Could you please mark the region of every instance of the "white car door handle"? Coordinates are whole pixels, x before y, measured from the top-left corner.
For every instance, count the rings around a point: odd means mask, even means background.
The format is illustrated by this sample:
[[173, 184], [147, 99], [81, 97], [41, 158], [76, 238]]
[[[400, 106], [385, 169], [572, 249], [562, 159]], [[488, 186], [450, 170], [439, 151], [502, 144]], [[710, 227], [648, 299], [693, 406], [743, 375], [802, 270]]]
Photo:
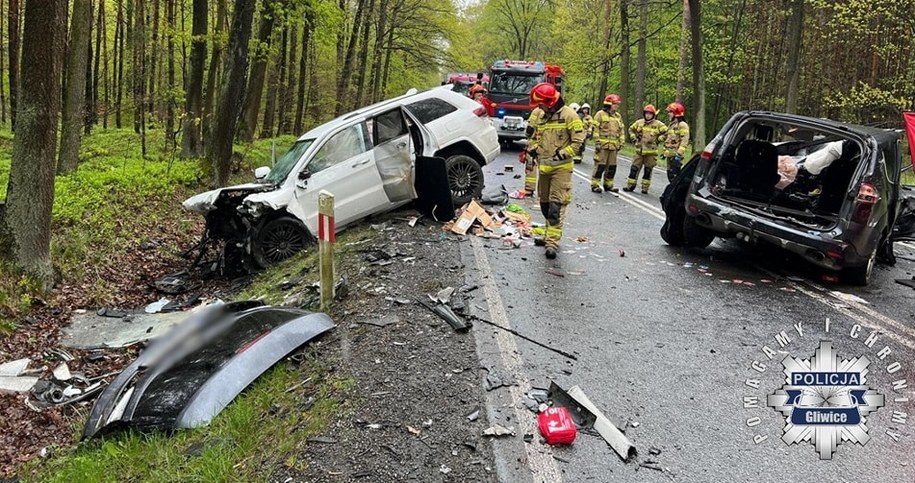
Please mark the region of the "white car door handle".
[[369, 158], [355, 163], [351, 166], [354, 168], [367, 164], [372, 160]]
[[403, 142], [399, 143], [395, 146], [399, 149], [402, 149], [406, 147], [407, 145], [407, 143]]

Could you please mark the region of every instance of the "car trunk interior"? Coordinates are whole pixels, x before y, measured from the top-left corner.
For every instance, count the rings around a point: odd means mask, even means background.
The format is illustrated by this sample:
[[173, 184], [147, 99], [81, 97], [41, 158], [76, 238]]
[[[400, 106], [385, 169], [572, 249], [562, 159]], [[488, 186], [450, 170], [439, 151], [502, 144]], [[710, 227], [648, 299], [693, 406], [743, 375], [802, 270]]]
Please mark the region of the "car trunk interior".
[[708, 186], [713, 195], [752, 209], [768, 216], [781, 218], [813, 229], [828, 230], [836, 224], [849, 190], [862, 162], [862, 145], [852, 137], [802, 126], [790, 125], [767, 121], [750, 121], [741, 126], [734, 138], [717, 157], [717, 168], [711, 175]]

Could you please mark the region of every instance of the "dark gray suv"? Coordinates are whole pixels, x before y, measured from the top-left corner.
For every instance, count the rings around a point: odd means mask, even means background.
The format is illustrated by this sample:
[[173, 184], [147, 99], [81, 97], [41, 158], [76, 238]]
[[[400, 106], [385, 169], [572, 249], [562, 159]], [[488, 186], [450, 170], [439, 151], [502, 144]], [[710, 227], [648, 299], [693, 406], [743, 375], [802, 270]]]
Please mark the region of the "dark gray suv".
[[844, 282], [863, 285], [869, 282], [875, 261], [894, 263], [892, 240], [910, 235], [907, 226], [894, 228], [898, 221], [908, 220], [915, 204], [900, 184], [901, 165], [898, 132], [840, 123], [828, 120], [768, 112], [748, 111], [735, 114], [699, 156], [694, 157], [664, 193], [661, 203], [668, 217], [660, 234], [671, 245], [706, 247], [717, 237], [734, 237], [752, 243], [760, 241], [771, 243], [797, 254], [820, 267], [839, 272]]

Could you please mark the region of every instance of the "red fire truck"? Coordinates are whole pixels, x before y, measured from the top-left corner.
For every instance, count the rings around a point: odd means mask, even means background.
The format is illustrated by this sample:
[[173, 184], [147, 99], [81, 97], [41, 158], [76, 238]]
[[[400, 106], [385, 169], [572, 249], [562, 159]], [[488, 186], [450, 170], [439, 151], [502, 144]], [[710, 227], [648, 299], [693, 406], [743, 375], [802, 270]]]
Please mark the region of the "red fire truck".
[[485, 87], [489, 82], [489, 76], [484, 74], [468, 73], [451, 73], [446, 76], [446, 80], [442, 84], [453, 84], [453, 91], [466, 96], [469, 96], [469, 91], [472, 85], [480, 81]]
[[534, 107], [529, 104], [529, 94], [532, 87], [541, 82], [551, 82], [562, 92], [564, 72], [560, 66], [540, 61], [524, 61], [498, 60], [490, 68], [490, 79], [486, 105], [501, 142], [506, 143], [525, 138], [527, 120]]

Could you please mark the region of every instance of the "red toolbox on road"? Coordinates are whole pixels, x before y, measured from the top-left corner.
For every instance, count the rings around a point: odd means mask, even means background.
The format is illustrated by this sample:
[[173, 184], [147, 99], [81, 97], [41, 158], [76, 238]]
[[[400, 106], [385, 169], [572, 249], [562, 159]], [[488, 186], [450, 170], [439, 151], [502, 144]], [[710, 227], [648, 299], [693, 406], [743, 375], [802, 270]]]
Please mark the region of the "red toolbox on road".
[[553, 407], [541, 412], [538, 416], [538, 426], [547, 443], [551, 445], [560, 444], [572, 444], [576, 438], [577, 430], [569, 412], [565, 407]]

